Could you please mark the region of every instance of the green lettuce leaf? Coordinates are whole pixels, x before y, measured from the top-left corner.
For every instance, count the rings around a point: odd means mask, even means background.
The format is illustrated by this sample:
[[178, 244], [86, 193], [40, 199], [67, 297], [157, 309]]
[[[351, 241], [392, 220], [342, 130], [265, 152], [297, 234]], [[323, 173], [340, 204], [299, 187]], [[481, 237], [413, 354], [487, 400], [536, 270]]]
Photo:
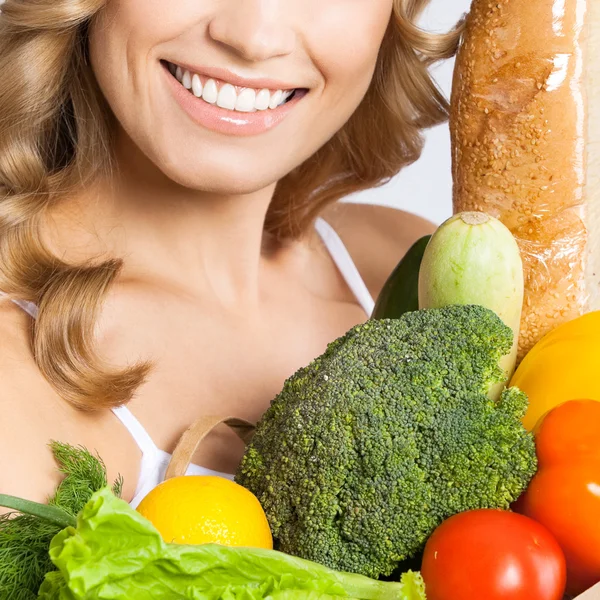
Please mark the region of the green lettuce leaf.
[[424, 585], [419, 573], [405, 573], [401, 582], [381, 582], [354, 574], [336, 572], [321, 565], [272, 550], [228, 547], [214, 544], [190, 546], [165, 543], [151, 523], [106, 488], [94, 494], [79, 515], [76, 527], [68, 527], [55, 536], [50, 547], [50, 558], [59, 571], [48, 575], [40, 589], [39, 598], [43, 600], [133, 600], [137, 599], [170, 600], [181, 599], [204, 600], [329, 600], [344, 598], [371, 600], [425, 600]]

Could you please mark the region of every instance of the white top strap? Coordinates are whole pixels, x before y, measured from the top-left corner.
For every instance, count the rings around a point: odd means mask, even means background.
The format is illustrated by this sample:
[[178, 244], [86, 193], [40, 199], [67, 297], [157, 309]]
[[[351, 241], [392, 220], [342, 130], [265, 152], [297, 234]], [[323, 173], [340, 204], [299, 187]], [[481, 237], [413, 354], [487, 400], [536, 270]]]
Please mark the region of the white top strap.
[[346, 247], [339, 236], [331, 226], [321, 218], [318, 218], [315, 223], [315, 227], [323, 242], [344, 279], [360, 305], [368, 316], [370, 317], [373, 311], [375, 304], [374, 300], [369, 291]]
[[26, 312], [35, 319], [37, 318], [38, 314], [38, 307], [34, 303], [24, 300], [14, 299], [13, 302], [18, 305]]
[[122, 423], [129, 432], [138, 446], [144, 456], [155, 454], [158, 452], [158, 448], [146, 430], [139, 421], [126, 406], [121, 406], [116, 408], [111, 409], [114, 414]]
[[[38, 314], [38, 307], [33, 303], [25, 300], [17, 299], [12, 299], [12, 302], [19, 306], [27, 313], [35, 319], [37, 318]], [[4, 291], [0, 291], [0, 296], [5, 296], [7, 295]], [[2, 3], [0, 0], [0, 4]]]

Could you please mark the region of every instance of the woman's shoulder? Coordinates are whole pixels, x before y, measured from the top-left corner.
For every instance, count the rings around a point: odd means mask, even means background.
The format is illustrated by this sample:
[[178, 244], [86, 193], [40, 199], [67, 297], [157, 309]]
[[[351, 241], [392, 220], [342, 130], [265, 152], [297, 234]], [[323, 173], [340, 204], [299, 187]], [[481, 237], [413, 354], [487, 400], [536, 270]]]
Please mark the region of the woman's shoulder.
[[47, 409], [49, 403], [53, 401], [52, 394], [35, 365], [29, 343], [30, 317], [7, 298], [2, 297], [0, 304], [0, 492], [24, 497], [43, 502], [60, 479], [55, 467], [51, 453], [47, 446], [49, 440], [46, 434], [57, 430], [53, 421], [59, 422], [58, 417], [53, 417]]
[[0, 492], [43, 502], [50, 496], [63, 476], [58, 469], [49, 445], [53, 440], [77, 446], [83, 446], [100, 455], [106, 464], [109, 480], [113, 481], [121, 472], [125, 480], [125, 497], [131, 497], [137, 484], [137, 473], [139, 469], [139, 450], [130, 434], [109, 410], [81, 411], [62, 399], [42, 374], [35, 361], [30, 341], [32, 320], [28, 314], [5, 296], [0, 301]]
[[386, 206], [343, 202], [338, 202], [326, 209], [322, 216], [336, 231], [346, 246], [372, 296], [376, 298], [392, 271], [414, 242], [423, 236], [433, 233], [437, 226], [428, 220], [409, 212]]

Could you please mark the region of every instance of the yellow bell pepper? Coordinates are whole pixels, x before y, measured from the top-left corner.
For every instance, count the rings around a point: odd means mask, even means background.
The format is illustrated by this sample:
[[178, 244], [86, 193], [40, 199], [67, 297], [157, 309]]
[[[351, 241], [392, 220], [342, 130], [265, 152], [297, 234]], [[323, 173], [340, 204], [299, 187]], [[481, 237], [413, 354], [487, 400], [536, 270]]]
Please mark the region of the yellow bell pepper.
[[594, 311], [561, 325], [542, 338], [523, 359], [512, 378], [510, 384], [523, 390], [529, 396], [529, 409], [523, 420], [524, 425], [528, 430], [532, 430], [540, 418], [553, 408], [567, 401], [575, 399], [590, 399], [600, 401], [600, 311]]

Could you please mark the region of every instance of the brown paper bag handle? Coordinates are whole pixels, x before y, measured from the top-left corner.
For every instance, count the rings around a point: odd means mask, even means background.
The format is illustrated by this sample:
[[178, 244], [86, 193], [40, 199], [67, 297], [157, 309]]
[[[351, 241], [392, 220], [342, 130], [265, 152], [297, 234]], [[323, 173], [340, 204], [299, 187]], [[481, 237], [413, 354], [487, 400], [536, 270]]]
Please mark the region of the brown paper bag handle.
[[166, 472], [165, 479], [181, 476], [185, 474], [194, 455], [199, 445], [210, 432], [217, 426], [221, 424], [226, 424], [247, 444], [250, 440], [254, 432], [255, 426], [249, 422], [238, 418], [223, 416], [203, 416], [198, 419], [184, 432], [177, 445], [170, 461]]

